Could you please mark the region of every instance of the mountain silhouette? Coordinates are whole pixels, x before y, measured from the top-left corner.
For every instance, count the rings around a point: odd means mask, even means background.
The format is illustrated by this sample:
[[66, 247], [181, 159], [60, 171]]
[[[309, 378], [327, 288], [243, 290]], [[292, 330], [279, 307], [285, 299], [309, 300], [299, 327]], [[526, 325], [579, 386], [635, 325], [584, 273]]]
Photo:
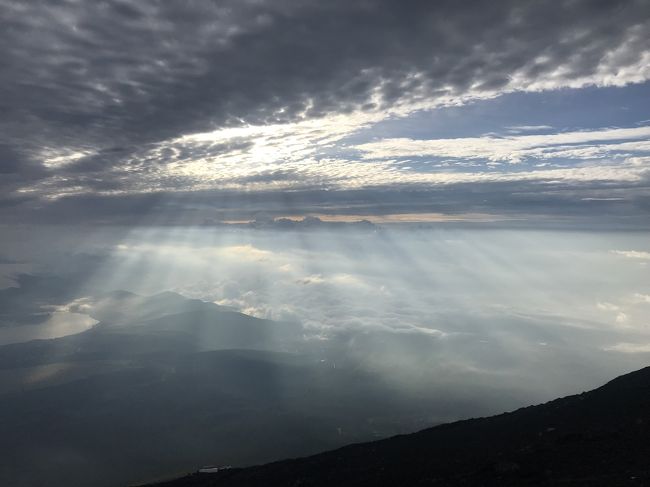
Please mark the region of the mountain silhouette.
[[622, 376], [595, 390], [491, 417], [460, 421], [431, 428], [415, 433], [362, 444], [356, 444], [313, 456], [240, 469], [227, 469], [211, 473], [198, 473], [172, 481], [156, 484], [157, 487], [248, 487], [299, 486], [304, 487], [337, 486], [557, 486], [650, 486], [650, 366], [641, 370]]
[[[358, 443], [410, 432], [457, 418], [491, 414], [513, 403], [491, 385], [472, 387], [472, 392], [461, 391], [404, 387], [342, 352], [341, 343], [305, 340], [300, 324], [259, 319], [219, 306], [168, 292], [147, 297], [119, 291], [79, 302], [80, 310], [99, 320], [94, 327], [77, 335], [0, 346], [0, 484], [15, 487], [117, 487], [179, 477], [204, 465], [262, 466], [180, 478], [166, 485], [422, 485], [555, 485], [616, 485], [644, 478], [648, 451], [648, 370], [628, 375], [594, 391], [492, 418], [459, 422], [380, 442]], [[331, 450], [347, 444], [353, 446], [298, 460], [264, 463]], [[402, 340], [402, 335], [384, 335], [381, 340]]]
[[319, 452], [347, 444], [414, 430], [433, 423], [421, 413], [446, 415], [461, 407], [451, 399], [440, 405], [436, 395], [418, 400], [396, 390], [379, 375], [342, 360], [334, 363], [325, 352], [303, 340], [299, 324], [258, 319], [220, 306], [167, 293], [146, 297], [122, 291], [100, 296], [84, 304], [84, 311], [99, 321], [94, 327], [77, 335], [0, 346], [0, 452], [0, 485], [15, 487], [110, 487], [179, 476], [217, 458], [236, 465], [249, 465]]

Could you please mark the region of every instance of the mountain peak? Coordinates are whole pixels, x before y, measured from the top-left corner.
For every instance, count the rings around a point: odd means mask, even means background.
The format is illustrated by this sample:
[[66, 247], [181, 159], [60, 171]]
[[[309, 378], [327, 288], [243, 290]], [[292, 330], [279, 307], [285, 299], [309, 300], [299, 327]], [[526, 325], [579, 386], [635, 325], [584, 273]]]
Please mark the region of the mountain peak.
[[610, 381], [598, 389], [607, 391], [617, 389], [637, 389], [650, 388], [650, 366], [648, 366], [643, 368], [620, 376]]

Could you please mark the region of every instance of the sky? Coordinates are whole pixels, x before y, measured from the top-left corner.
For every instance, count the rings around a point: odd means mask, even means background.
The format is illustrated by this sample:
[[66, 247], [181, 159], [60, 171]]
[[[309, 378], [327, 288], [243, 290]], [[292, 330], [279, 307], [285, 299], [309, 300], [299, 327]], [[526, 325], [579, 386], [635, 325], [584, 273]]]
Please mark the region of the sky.
[[255, 316], [301, 323], [305, 340], [329, 340], [401, 382], [422, 374], [462, 387], [490, 383], [520, 393], [519, 405], [588, 388], [645, 364], [650, 353], [650, 61], [650, 4], [647, 0], [467, 1], [318, 0], [126, 1], [37, 0], [0, 2], [0, 344], [83, 331], [96, 323], [82, 312], [91, 297], [120, 288], [146, 295], [169, 290], [236, 309]]
[[532, 224], [647, 227], [649, 207], [650, 65], [650, 7], [645, 0], [599, 1], [594, 0], [465, 2], [439, 1], [196, 1], [178, 2], [110, 0], [90, 3], [71, 0], [17, 2], [2, 0], [0, 118], [0, 214], [5, 222], [120, 224], [164, 223], [195, 224], [310, 215], [338, 219], [436, 221], [453, 216], [453, 220], [526, 221]]

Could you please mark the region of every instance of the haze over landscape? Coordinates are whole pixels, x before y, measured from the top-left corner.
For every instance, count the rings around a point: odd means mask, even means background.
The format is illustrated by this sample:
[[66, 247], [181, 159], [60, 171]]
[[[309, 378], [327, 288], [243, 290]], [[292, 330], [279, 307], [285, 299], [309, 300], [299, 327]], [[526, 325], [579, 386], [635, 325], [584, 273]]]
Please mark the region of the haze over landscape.
[[0, 449], [0, 484], [16, 486], [123, 486], [183, 475], [206, 465], [247, 466], [416, 431], [450, 421], [499, 413], [598, 387], [614, 377], [648, 366], [650, 341], [650, 4], [646, 1], [360, 1], [262, 0], [165, 2], [153, 0], [85, 2], [70, 0], [24, 2], [0, 0]]

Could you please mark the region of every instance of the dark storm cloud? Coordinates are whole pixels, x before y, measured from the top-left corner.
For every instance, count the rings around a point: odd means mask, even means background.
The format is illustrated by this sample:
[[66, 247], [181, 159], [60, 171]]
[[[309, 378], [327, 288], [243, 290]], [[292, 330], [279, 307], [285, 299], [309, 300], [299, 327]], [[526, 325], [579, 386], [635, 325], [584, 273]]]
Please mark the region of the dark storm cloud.
[[627, 43], [624, 52], [606, 61], [611, 72], [638, 63], [647, 34], [648, 3], [644, 1], [482, 2], [305, 1], [161, 2], [87, 2], [50, 0], [38, 2], [2, 2], [1, 65], [0, 167], [12, 176], [3, 182], [11, 191], [16, 183], [41, 179], [44, 173], [39, 164], [49, 149], [69, 148], [99, 152], [99, 156], [85, 158], [65, 171], [104, 173], [111, 165], [128, 164], [135, 147], [183, 134], [243, 123], [272, 123], [350, 111], [361, 106], [370, 109], [386, 107], [400, 100], [426, 99], [440, 95], [526, 86], [511, 86], [513, 72], [530, 82], [563, 67], [563, 74], [552, 76], [557, 84], [594, 75], [602, 66], [604, 55]]

